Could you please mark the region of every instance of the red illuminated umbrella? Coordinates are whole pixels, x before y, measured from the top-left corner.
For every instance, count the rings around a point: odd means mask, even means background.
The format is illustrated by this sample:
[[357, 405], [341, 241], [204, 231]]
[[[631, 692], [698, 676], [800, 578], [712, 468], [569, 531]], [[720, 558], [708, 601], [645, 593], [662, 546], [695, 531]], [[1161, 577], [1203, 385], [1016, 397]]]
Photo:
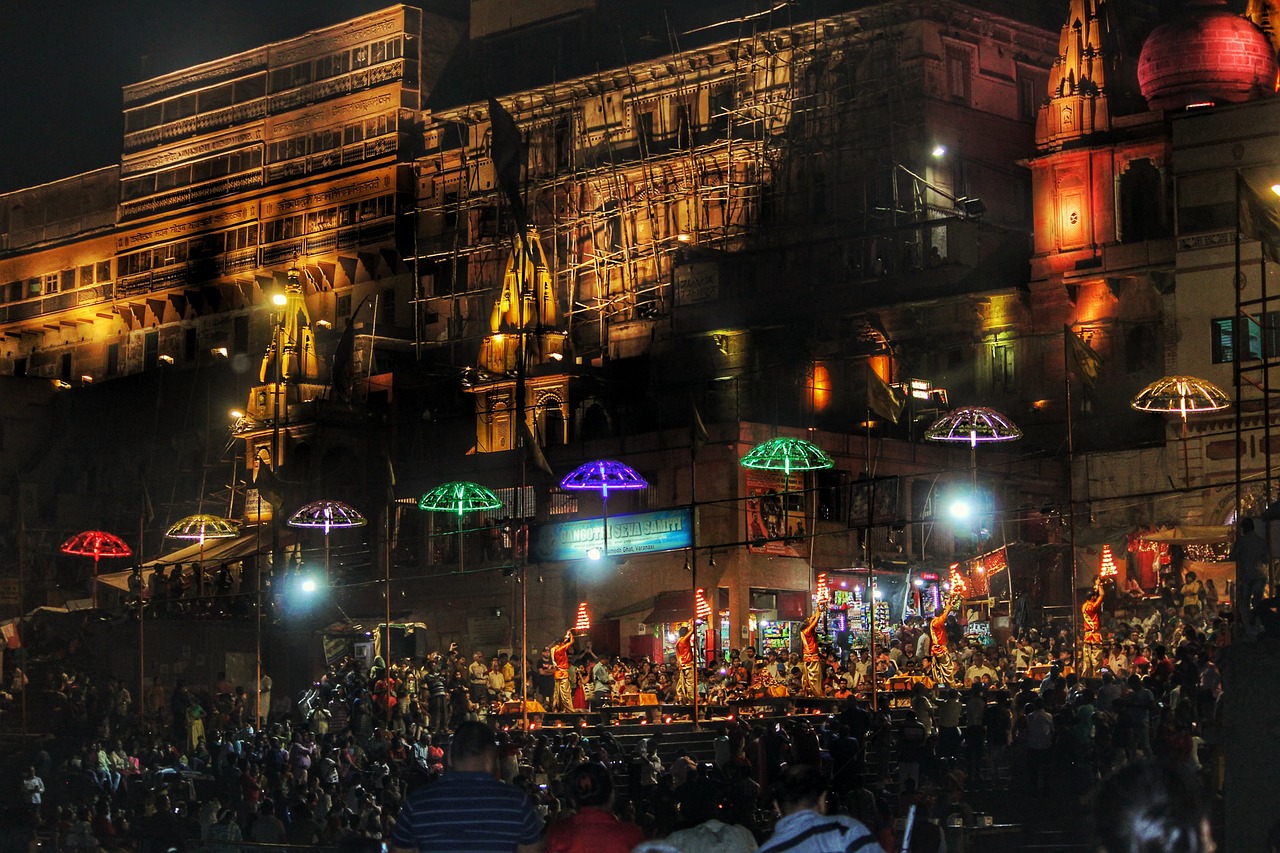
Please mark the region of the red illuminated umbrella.
[[130, 547], [116, 535], [104, 531], [90, 530], [73, 535], [61, 545], [60, 551], [69, 555], [82, 556], [92, 556], [94, 560], [92, 594], [92, 607], [97, 608], [97, 578], [100, 558], [123, 558], [133, 556]]

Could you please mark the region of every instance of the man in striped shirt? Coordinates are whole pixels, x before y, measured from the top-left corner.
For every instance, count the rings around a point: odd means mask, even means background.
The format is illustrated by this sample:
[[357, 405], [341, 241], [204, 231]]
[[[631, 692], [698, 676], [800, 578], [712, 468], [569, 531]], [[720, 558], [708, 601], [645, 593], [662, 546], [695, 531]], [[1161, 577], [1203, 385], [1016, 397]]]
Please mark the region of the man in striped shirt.
[[826, 815], [827, 781], [816, 767], [809, 765], [791, 765], [781, 775], [773, 788], [781, 816], [770, 839], [759, 848], [759, 853], [868, 853], [881, 849], [879, 842], [863, 824], [848, 815]]
[[449, 750], [450, 767], [439, 780], [411, 791], [397, 819], [391, 838], [395, 853], [542, 853], [542, 822], [529, 799], [523, 792], [499, 780], [498, 751], [494, 731], [482, 722], [467, 722], [460, 725], [452, 737]]

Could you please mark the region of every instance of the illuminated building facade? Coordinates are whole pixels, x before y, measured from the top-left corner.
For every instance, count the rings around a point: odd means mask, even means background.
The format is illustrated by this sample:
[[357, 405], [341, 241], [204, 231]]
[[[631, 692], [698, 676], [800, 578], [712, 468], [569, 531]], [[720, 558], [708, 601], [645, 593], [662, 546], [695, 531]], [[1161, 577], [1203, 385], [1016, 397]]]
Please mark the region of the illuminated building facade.
[[[400, 496], [450, 478], [477, 478], [501, 492], [505, 509], [469, 522], [467, 566], [492, 573], [513, 559], [512, 517], [519, 511], [541, 528], [597, 514], [592, 497], [570, 498], [522, 458], [518, 387], [524, 386], [527, 430], [559, 473], [592, 456], [620, 457], [646, 475], [650, 489], [618, 500], [619, 514], [670, 510], [698, 500], [698, 551], [638, 552], [604, 572], [580, 560], [551, 559], [530, 568], [530, 619], [540, 637], [582, 600], [592, 600], [602, 643], [620, 648], [679, 613], [657, 606], [690, 584], [686, 555], [711, 597], [720, 644], [752, 643], [763, 613], [785, 622], [805, 608], [814, 570], [857, 564], [865, 541], [880, 559], [946, 558], [975, 548], [974, 531], [954, 536], [932, 511], [939, 483], [969, 480], [969, 453], [918, 442], [926, 425], [950, 404], [982, 401], [1025, 421], [1030, 446], [1054, 446], [1052, 416], [1026, 404], [1051, 396], [1028, 349], [1027, 224], [1037, 216], [1019, 160], [1028, 157], [1055, 55], [1057, 16], [998, 2], [841, 4], [805, 20], [726, 16], [722, 8], [685, 10], [678, 41], [667, 39], [644, 3], [545, 3], [549, 17], [509, 30], [490, 3], [474, 3], [470, 24], [402, 6], [126, 88], [124, 145], [120, 165], [0, 197], [4, 248], [0, 258], [0, 373], [108, 406], [114, 389], [208, 382], [203, 411], [250, 404], [236, 441], [239, 468], [281, 463], [300, 500], [326, 490], [392, 522], [361, 539], [366, 567], [391, 552], [407, 598], [438, 610], [437, 638], [480, 636], [488, 624], [474, 615], [510, 603], [513, 586], [450, 576], [458, 562], [429, 519], [385, 506], [389, 456]], [[1060, 460], [984, 450], [981, 476], [1015, 536], [1043, 543], [1053, 536], [1033, 508], [1060, 500]], [[780, 433], [803, 434], [837, 456], [836, 472], [802, 478], [778, 504], [756, 500], [779, 485], [740, 470], [736, 460], [756, 442]], [[513, 260], [513, 220], [494, 165], [488, 93], [495, 93], [529, 145], [521, 190], [530, 221], [528, 265]], [[130, 452], [166, 492], [199, 493], [200, 471], [217, 463], [226, 423], [190, 425], [208, 451], [179, 463], [140, 444]], [[34, 514], [55, 529], [106, 492], [118, 459], [85, 459], [98, 472]], [[897, 427], [870, 412], [867, 365], [883, 380], [926, 387]], [[295, 381], [258, 370], [262, 352], [315, 341]], [[282, 340], [270, 296], [290, 288], [304, 308]], [[711, 439], [693, 459], [689, 426], [695, 405]], [[354, 318], [355, 340], [343, 355], [338, 336]], [[23, 447], [48, 458], [54, 448], [32, 436]], [[886, 481], [873, 490], [853, 483], [869, 471]], [[523, 337], [527, 356], [519, 371], [511, 341]], [[598, 33], [623, 33], [621, 51]], [[752, 517], [775, 535], [750, 535]], [[30, 488], [56, 489], [46, 472]]]

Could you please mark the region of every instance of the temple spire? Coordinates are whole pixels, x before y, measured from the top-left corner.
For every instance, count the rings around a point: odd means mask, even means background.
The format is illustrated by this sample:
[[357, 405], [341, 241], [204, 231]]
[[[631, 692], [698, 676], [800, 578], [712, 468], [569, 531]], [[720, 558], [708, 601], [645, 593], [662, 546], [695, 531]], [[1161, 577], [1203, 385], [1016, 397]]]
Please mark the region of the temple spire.
[[1069, 14], [1061, 32], [1058, 55], [1050, 74], [1047, 100], [1041, 108], [1037, 124], [1037, 145], [1041, 148], [1055, 148], [1079, 139], [1110, 130], [1111, 116], [1143, 108], [1138, 92], [1134, 65], [1124, 48], [1124, 41], [1113, 8], [1115, 0], [1071, 0]]
[[1280, 32], [1277, 31], [1277, 27], [1280, 23], [1280, 0], [1249, 0], [1245, 15], [1245, 17], [1253, 23], [1265, 34], [1275, 50], [1280, 51]]

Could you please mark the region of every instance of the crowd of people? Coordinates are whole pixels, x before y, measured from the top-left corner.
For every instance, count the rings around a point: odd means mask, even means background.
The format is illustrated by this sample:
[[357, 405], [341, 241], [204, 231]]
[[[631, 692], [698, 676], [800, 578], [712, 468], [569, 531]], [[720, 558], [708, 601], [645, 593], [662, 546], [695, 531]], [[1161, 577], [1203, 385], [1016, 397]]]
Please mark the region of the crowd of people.
[[[412, 850], [437, 823], [419, 795], [470, 773], [502, 779], [513, 805], [516, 846], [545, 842], [549, 850], [579, 850], [604, 827], [632, 849], [703, 850], [709, 835], [729, 851], [813, 830], [817, 813], [830, 813], [822, 828], [871, 849], [893, 848], [911, 814], [915, 850], [937, 849], [949, 819], [970, 817], [967, 795], [1014, 785], [1039, 794], [1083, 798], [1104, 778], [1129, 762], [1158, 759], [1197, 780], [1211, 798], [1222, 790], [1220, 704], [1224, 681], [1217, 663], [1231, 640], [1230, 617], [1194, 591], [1173, 602], [1115, 595], [1097, 612], [1095, 671], [1075, 672], [1071, 631], [1028, 628], [998, 643], [966, 643], [948, 622], [959, 612], [909, 620], [882, 638], [875, 657], [802, 642], [797, 650], [731, 650], [687, 679], [694, 658], [688, 641], [667, 661], [633, 660], [596, 652], [570, 632], [531, 655], [527, 667], [515, 656], [451, 648], [416, 660], [363, 663], [350, 657], [333, 666], [298, 700], [272, 699], [268, 678], [260, 720], [253, 692], [219, 678], [213, 685], [152, 684], [137, 698], [121, 682], [76, 671], [73, 655], [30, 676], [14, 672], [8, 691], [40, 691], [51, 736], [24, 753], [9, 788], [24, 805], [22, 831], [69, 849], [163, 851], [194, 842], [249, 841], [375, 850], [384, 842]], [[606, 725], [595, 729], [515, 727], [506, 702], [528, 695], [547, 708], [601, 709], [630, 705], [628, 694], [648, 694], [658, 703], [680, 707], [696, 688], [713, 739], [711, 756], [666, 747], [660, 732], [626, 745]], [[825, 713], [790, 717], [732, 717], [718, 709], [731, 700], [808, 694], [830, 698]], [[948, 658], [948, 679], [933, 664], [942, 654]], [[869, 689], [874, 666], [877, 689], [875, 707]]]

